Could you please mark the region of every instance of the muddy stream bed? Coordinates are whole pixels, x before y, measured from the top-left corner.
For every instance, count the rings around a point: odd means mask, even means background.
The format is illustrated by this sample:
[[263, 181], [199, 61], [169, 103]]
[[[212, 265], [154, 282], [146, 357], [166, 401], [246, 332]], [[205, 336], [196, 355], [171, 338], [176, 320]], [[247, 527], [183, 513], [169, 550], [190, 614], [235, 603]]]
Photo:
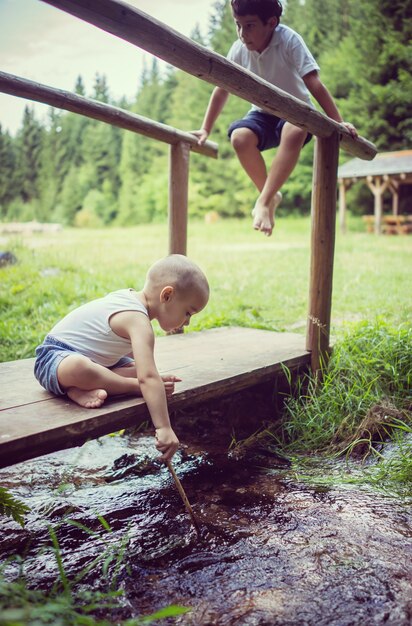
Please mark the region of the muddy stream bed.
[[[266, 454], [264, 458], [246, 453], [239, 458], [227, 453], [229, 433], [220, 434], [213, 424], [212, 432], [178, 431], [183, 447], [172, 460], [201, 527], [201, 537], [196, 534], [168, 469], [153, 462], [158, 454], [148, 433], [105, 437], [75, 449], [64, 451], [0, 470], [0, 483], [31, 507], [23, 530], [12, 519], [1, 518], [0, 560], [4, 563], [14, 554], [25, 556], [24, 570], [29, 586], [49, 589], [60, 575], [52, 548], [48, 526], [55, 529], [66, 574], [71, 579], [99, 556], [100, 560], [81, 582], [90, 588], [106, 590], [112, 581], [123, 593], [115, 610], [97, 616], [114, 621], [145, 615], [174, 603], [192, 608], [190, 612], [161, 622], [182, 625], [318, 625], [412, 625], [412, 510], [404, 501], [368, 489], [336, 483], [331, 487], [318, 487], [302, 481], [284, 459]], [[11, 580], [18, 575], [18, 562], [11, 560], [5, 566], [6, 577]], [[319, 466], [319, 474], [329, 471]]]

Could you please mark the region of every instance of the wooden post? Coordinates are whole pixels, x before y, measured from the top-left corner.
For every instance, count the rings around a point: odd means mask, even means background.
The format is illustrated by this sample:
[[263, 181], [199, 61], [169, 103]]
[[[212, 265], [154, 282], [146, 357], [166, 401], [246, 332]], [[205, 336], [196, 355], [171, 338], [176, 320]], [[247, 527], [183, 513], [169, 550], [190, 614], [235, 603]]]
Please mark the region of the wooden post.
[[186, 255], [187, 251], [187, 233], [188, 211], [188, 191], [190, 145], [184, 141], [170, 146], [169, 198], [169, 254], [177, 253]]
[[380, 235], [382, 231], [383, 198], [383, 194], [387, 188], [389, 183], [388, 181], [383, 181], [381, 176], [371, 177], [373, 176], [367, 176], [367, 184], [374, 196], [374, 206], [375, 228], [375, 234]]
[[332, 295], [333, 266], [336, 222], [337, 173], [339, 149], [339, 137], [336, 133], [328, 138], [316, 138], [313, 178], [312, 201], [312, 224], [309, 308], [307, 328], [307, 348], [311, 353], [311, 369], [316, 374], [327, 361], [329, 353], [330, 323]]
[[346, 233], [346, 187], [344, 179], [339, 179], [339, 215], [340, 229], [342, 233]]
[[399, 181], [398, 181], [394, 179], [390, 179], [389, 182], [389, 188], [392, 194], [392, 213], [394, 216], [398, 216], [399, 212]]
[[376, 191], [374, 195], [374, 203], [375, 225], [375, 234], [379, 235], [382, 231], [382, 214], [383, 210], [382, 193], [382, 189], [381, 180], [379, 176], [376, 179], [376, 186], [375, 184]]

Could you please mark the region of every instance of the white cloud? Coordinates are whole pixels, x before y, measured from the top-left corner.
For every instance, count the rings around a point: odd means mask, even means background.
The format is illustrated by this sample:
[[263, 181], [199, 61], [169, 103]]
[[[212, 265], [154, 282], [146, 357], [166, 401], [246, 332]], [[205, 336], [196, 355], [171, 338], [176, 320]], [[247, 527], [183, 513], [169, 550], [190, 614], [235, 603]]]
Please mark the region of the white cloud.
[[[73, 90], [78, 74], [82, 76], [88, 92], [92, 91], [96, 73], [106, 75], [111, 94], [115, 99], [124, 96], [131, 98], [136, 94], [145, 59], [150, 62], [151, 56], [138, 48], [38, 0], [0, 0], [0, 70], [62, 89]], [[189, 37], [197, 23], [205, 35], [215, 0], [129, 0], [128, 3], [145, 12]], [[34, 106], [38, 117], [43, 117], [48, 110], [47, 106], [0, 93], [0, 121], [2, 128], [14, 133], [20, 125], [24, 108], [28, 104]]]

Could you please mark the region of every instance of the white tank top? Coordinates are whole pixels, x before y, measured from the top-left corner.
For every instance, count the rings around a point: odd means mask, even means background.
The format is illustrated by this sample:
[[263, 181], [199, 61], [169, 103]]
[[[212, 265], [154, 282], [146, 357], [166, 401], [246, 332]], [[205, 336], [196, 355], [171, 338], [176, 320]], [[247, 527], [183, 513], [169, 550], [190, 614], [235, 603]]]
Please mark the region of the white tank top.
[[123, 311], [135, 311], [148, 316], [148, 312], [146, 308], [138, 298], [135, 289], [123, 289], [108, 294], [104, 297], [85, 304], [72, 311], [53, 327], [49, 334], [58, 340], [70, 345], [78, 352], [88, 357], [93, 361], [106, 367], [110, 367], [117, 363], [123, 356], [132, 356], [132, 349], [130, 341], [114, 333], [109, 324], [109, 320], [113, 314]]

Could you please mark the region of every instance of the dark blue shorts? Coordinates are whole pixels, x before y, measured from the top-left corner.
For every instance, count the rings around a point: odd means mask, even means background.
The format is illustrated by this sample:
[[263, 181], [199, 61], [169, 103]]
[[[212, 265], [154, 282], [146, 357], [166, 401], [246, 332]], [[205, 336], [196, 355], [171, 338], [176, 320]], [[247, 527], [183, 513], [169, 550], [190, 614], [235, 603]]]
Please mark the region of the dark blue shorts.
[[[233, 131], [239, 128], [247, 128], [253, 131], [256, 135], [258, 139], [258, 150], [262, 151], [273, 148], [279, 147], [282, 129], [286, 121], [278, 117], [264, 112], [252, 110], [248, 112], [244, 118], [234, 121], [230, 126], [228, 130], [228, 137], [230, 138]], [[304, 143], [304, 145], [310, 141], [312, 135], [308, 133]]]
[[[76, 354], [79, 352], [71, 346], [61, 341], [50, 335], [47, 335], [43, 343], [36, 348], [36, 358], [34, 368], [34, 374], [39, 383], [48, 391], [58, 396], [65, 395], [66, 392], [61, 387], [58, 380], [57, 371], [59, 365], [62, 360], [71, 354]], [[114, 365], [108, 369], [124, 367], [131, 365], [135, 361], [131, 358], [125, 355]]]

